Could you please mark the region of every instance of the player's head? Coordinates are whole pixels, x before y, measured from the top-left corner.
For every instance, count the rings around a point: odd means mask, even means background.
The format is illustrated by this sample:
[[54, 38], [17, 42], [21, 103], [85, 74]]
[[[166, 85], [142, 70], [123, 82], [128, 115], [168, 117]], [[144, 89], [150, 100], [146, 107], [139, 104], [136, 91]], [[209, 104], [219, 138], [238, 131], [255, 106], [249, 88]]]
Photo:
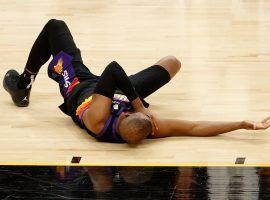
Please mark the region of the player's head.
[[120, 122], [119, 127], [119, 133], [121, 136], [123, 140], [130, 144], [137, 144], [147, 137], [148, 135], [152, 133], [152, 124], [150, 118], [144, 114], [139, 112], [138, 112], [130, 114], [124, 116], [126, 117]]

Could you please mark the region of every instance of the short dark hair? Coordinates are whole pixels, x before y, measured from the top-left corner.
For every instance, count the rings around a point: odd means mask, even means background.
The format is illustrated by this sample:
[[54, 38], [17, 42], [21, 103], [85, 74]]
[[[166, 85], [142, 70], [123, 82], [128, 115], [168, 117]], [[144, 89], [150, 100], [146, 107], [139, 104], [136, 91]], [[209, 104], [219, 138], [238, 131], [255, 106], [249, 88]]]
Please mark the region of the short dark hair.
[[119, 131], [122, 138], [128, 143], [134, 144], [138, 143], [142, 140], [146, 138], [152, 131], [152, 124], [150, 120], [150, 119], [141, 116], [143, 115], [142, 113], [136, 114], [138, 113], [133, 113], [135, 114], [132, 114], [126, 118], [123, 119], [119, 125]]

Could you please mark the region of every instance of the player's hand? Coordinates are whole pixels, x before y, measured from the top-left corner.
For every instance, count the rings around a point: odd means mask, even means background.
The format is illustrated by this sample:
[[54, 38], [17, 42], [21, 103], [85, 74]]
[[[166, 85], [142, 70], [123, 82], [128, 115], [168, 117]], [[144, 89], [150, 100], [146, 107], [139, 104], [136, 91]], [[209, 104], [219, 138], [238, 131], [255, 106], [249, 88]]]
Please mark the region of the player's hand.
[[270, 117], [268, 117], [266, 118], [260, 122], [249, 121], [245, 121], [243, 122], [244, 124], [244, 128], [248, 130], [264, 130], [270, 127]]
[[140, 108], [135, 109], [135, 111], [140, 112], [144, 114], [149, 117], [152, 123], [153, 128], [152, 135], [154, 135], [154, 133], [157, 129], [158, 130], [157, 124], [154, 116], [150, 111], [149, 109], [144, 107], [145, 106], [141, 106]]

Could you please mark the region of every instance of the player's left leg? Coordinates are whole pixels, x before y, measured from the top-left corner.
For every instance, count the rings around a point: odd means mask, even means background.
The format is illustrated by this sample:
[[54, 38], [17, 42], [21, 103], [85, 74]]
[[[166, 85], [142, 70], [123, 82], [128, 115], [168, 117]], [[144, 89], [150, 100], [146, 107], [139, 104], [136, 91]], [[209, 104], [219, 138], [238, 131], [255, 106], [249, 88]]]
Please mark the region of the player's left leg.
[[82, 62], [81, 54], [74, 41], [70, 31], [68, 27], [65, 22], [61, 20], [51, 19], [46, 24], [37, 38], [32, 47], [26, 64], [23, 72], [20, 76], [17, 71], [13, 70], [9, 70], [6, 74], [3, 83], [4, 88], [9, 92], [15, 105], [22, 107], [28, 106], [29, 102], [29, 97], [31, 89], [32, 84], [37, 74], [40, 69], [49, 59], [53, 54], [53, 57], [59, 53], [60, 51], [64, 51], [73, 57], [73, 62], [76, 62], [76, 64], [82, 66], [86, 70], [80, 70], [80, 75], [82, 76], [90, 74], [90, 72], [87, 68], [83, 66]]
[[167, 56], [161, 59], [154, 65], [143, 70], [129, 77], [136, 90], [141, 97], [144, 98], [148, 96], [160, 88], [171, 80], [180, 69], [181, 68], [181, 64], [179, 60], [176, 57], [172, 56]]

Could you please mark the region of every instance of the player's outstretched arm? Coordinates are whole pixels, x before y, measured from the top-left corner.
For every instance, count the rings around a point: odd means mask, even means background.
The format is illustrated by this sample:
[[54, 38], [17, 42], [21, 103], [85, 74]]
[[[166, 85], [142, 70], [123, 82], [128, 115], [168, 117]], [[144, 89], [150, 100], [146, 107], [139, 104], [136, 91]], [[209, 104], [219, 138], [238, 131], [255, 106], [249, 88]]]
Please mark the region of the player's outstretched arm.
[[156, 122], [159, 130], [155, 130], [155, 134], [150, 137], [155, 138], [169, 137], [178, 136], [190, 136], [205, 137], [214, 136], [225, 133], [240, 129], [253, 130], [262, 130], [266, 129], [270, 127], [270, 116], [260, 122], [246, 121], [227, 122], [201, 121], [191, 121], [172, 119], [160, 119], [156, 118]]

